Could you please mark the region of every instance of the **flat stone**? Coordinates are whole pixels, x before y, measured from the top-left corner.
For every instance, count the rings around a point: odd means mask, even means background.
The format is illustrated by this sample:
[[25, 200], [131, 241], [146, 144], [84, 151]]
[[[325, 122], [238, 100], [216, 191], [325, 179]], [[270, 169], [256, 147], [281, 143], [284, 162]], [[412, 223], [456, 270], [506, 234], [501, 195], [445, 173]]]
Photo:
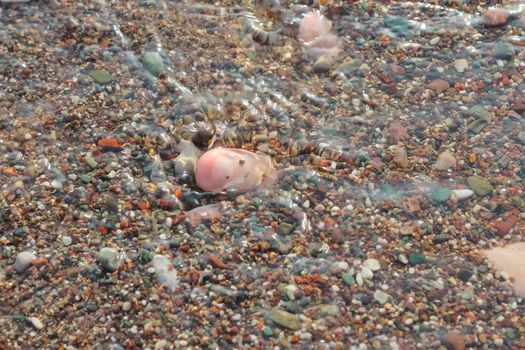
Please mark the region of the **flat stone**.
[[95, 69], [88, 72], [88, 75], [96, 82], [100, 84], [105, 84], [111, 82], [112, 78], [111, 74], [108, 71], [104, 70]]
[[386, 303], [390, 297], [391, 296], [387, 293], [379, 289], [377, 289], [374, 293], [374, 300], [375, 300], [380, 304], [382, 305]]
[[280, 309], [275, 308], [271, 310], [270, 319], [276, 324], [281, 327], [292, 330], [296, 331], [302, 329], [302, 323], [299, 318], [295, 315]]
[[478, 119], [473, 121], [467, 126], [467, 130], [472, 133], [475, 134], [479, 134], [488, 124], [489, 123], [485, 120]]
[[432, 193], [432, 199], [437, 202], [446, 202], [451, 196], [451, 191], [447, 188], [440, 188], [438, 189]]
[[482, 14], [483, 22], [486, 26], [501, 26], [505, 25], [509, 17], [509, 13], [507, 10], [499, 8], [494, 8], [492, 9], [488, 9]]
[[465, 339], [463, 335], [457, 332], [448, 332], [448, 333], [441, 337], [441, 344], [448, 350], [464, 350], [466, 345]]
[[513, 45], [509, 43], [500, 43], [496, 48], [494, 55], [497, 59], [507, 60], [511, 60], [515, 53], [515, 50]]
[[468, 61], [465, 59], [456, 59], [453, 63], [453, 65], [455, 69], [458, 73], [463, 73], [468, 67]]
[[445, 80], [441, 79], [436, 79], [427, 84], [427, 88], [436, 91], [442, 91], [446, 90], [450, 88], [450, 84]]
[[454, 189], [456, 190], [451, 190], [451, 192], [452, 196], [456, 198], [458, 200], [463, 200], [471, 197], [474, 193], [475, 192], [469, 189]]
[[439, 155], [437, 160], [434, 166], [435, 169], [441, 171], [445, 171], [455, 166], [456, 164], [456, 160], [452, 153], [448, 150], [443, 152]]
[[467, 178], [467, 181], [469, 186], [477, 195], [482, 196], [492, 193], [494, 189], [493, 187], [489, 181], [483, 178], [476, 176], [471, 176]]
[[480, 119], [489, 122], [491, 121], [491, 113], [485, 109], [485, 107], [481, 105], [475, 105], [468, 109], [468, 114], [472, 116], [476, 119]]
[[373, 272], [380, 270], [381, 268], [380, 262], [377, 259], [371, 258], [368, 259], [364, 261], [364, 266], [368, 267], [371, 271], [375, 271]]
[[411, 265], [416, 265], [424, 263], [426, 260], [426, 258], [424, 254], [420, 252], [413, 252], [409, 255], [408, 260]]
[[36, 257], [34, 253], [28, 251], [25, 251], [18, 253], [13, 266], [15, 270], [19, 273], [23, 273], [30, 265], [31, 267], [32, 261], [37, 258]]

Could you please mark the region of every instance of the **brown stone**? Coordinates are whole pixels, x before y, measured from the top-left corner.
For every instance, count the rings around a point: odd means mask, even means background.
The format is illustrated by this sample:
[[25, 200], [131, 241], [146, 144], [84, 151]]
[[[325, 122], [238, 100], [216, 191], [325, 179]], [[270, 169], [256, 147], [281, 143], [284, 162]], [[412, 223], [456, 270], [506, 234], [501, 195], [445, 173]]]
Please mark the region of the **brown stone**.
[[465, 339], [463, 335], [457, 332], [450, 332], [446, 334], [441, 338], [441, 344], [448, 350], [464, 350], [466, 345]]
[[509, 16], [509, 12], [507, 10], [494, 8], [495, 9], [490, 9], [486, 10], [483, 14], [483, 20], [485, 25], [490, 26], [500, 26], [504, 25], [507, 21]]
[[48, 263], [48, 259], [45, 257], [42, 256], [38, 257], [32, 261], [32, 266], [34, 266], [38, 268], [40, 268]]
[[437, 79], [435, 80], [434, 80], [427, 85], [427, 88], [436, 91], [442, 91], [446, 90], [450, 88], [450, 84], [445, 80], [441, 79]]
[[499, 237], [503, 237], [510, 232], [511, 229], [517, 224], [518, 220], [518, 216], [516, 215], [512, 215], [503, 221], [496, 221], [493, 226], [497, 229], [497, 233]]

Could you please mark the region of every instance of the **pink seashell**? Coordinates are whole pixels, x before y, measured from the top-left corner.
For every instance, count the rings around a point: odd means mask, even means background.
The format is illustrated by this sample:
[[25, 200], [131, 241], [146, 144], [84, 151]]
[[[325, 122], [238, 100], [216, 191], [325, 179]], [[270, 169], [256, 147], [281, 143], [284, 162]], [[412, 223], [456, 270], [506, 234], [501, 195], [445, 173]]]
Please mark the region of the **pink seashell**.
[[274, 177], [275, 171], [270, 158], [268, 155], [258, 154], [241, 149], [217, 147], [207, 151], [198, 160], [195, 169], [195, 177], [197, 186], [206, 191], [217, 192], [229, 189], [232, 189], [242, 193], [249, 191], [257, 187], [270, 178]]
[[329, 33], [332, 27], [332, 22], [322, 15], [318, 13], [314, 12], [310, 12], [303, 18], [300, 25], [298, 39], [305, 42], [309, 42]]
[[483, 252], [489, 259], [495, 267], [497, 269], [504, 271], [514, 278], [513, 288], [518, 296], [525, 298], [525, 271], [524, 267], [525, 257], [525, 242], [520, 242], [504, 247], [500, 247], [485, 251]]

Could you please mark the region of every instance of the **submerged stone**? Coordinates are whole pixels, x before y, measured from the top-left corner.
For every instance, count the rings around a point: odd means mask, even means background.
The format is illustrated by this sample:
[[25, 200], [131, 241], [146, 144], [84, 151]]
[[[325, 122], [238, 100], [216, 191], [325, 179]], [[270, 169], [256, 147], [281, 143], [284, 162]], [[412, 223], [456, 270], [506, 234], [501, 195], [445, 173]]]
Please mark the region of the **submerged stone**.
[[276, 324], [284, 328], [292, 330], [298, 330], [302, 328], [302, 323], [299, 318], [295, 315], [280, 309], [275, 308], [271, 310], [270, 319]]
[[88, 72], [88, 75], [96, 82], [100, 84], [104, 84], [109, 83], [112, 79], [112, 77], [108, 71], [96, 69], [97, 70], [92, 70]]
[[163, 60], [161, 56], [156, 52], [146, 52], [144, 55], [143, 60], [143, 64], [145, 69], [149, 71], [152, 75], [156, 76], [165, 70]]

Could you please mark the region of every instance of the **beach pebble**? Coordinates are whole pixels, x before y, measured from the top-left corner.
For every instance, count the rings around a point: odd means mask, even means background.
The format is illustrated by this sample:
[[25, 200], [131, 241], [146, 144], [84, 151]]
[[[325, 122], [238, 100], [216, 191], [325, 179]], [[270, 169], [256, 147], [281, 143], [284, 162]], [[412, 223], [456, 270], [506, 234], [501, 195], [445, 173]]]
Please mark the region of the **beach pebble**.
[[391, 296], [387, 293], [379, 289], [377, 289], [374, 293], [374, 300], [375, 300], [382, 305], [386, 303], [390, 297]]
[[507, 10], [499, 8], [492, 8], [494, 9], [489, 9], [484, 12], [482, 16], [484, 24], [488, 26], [500, 26], [504, 25], [507, 21], [509, 16], [509, 12]]
[[463, 200], [468, 198], [470, 197], [475, 193], [471, 190], [467, 189], [454, 189], [456, 190], [451, 190], [451, 192], [452, 196], [458, 200]]
[[30, 317], [29, 320], [36, 329], [40, 330], [44, 328], [44, 326], [43, 322], [39, 319], [35, 317]]
[[434, 166], [435, 169], [441, 171], [445, 171], [455, 166], [456, 164], [456, 160], [452, 153], [448, 150], [443, 152], [439, 155], [437, 160]]
[[453, 65], [455, 69], [458, 73], [463, 73], [468, 67], [468, 61], [465, 59], [458, 59], [453, 62]]
[[292, 330], [298, 330], [302, 328], [302, 323], [299, 318], [295, 315], [280, 309], [275, 308], [271, 310], [270, 319], [276, 324], [284, 328]]
[[444, 335], [441, 339], [441, 344], [448, 350], [464, 350], [466, 345], [465, 341], [464, 336], [457, 332], [448, 332], [448, 333]]
[[445, 80], [441, 79], [436, 79], [432, 81], [427, 85], [427, 88], [438, 92], [446, 90], [450, 88], [450, 84]]
[[467, 181], [469, 186], [477, 195], [482, 196], [486, 195], [491, 193], [494, 189], [490, 182], [487, 180], [478, 176], [471, 176], [467, 178]]
[[370, 270], [375, 272], [376, 271], [380, 270], [381, 268], [380, 262], [376, 259], [372, 258], [370, 258], [364, 261], [364, 265], [370, 269]]
[[143, 60], [143, 64], [145, 69], [151, 73], [152, 75], [156, 76], [162, 72], [163, 70], [164, 72], [164, 66], [162, 58], [157, 52], [146, 52], [144, 55]]
[[23, 273], [31, 264], [34, 259], [36, 259], [36, 257], [34, 253], [27, 251], [22, 252], [18, 253], [13, 266], [15, 270], [19, 273]]
[[99, 252], [98, 260], [102, 267], [107, 271], [112, 272], [118, 270], [122, 261], [120, 254], [117, 249], [107, 247], [103, 247]]

